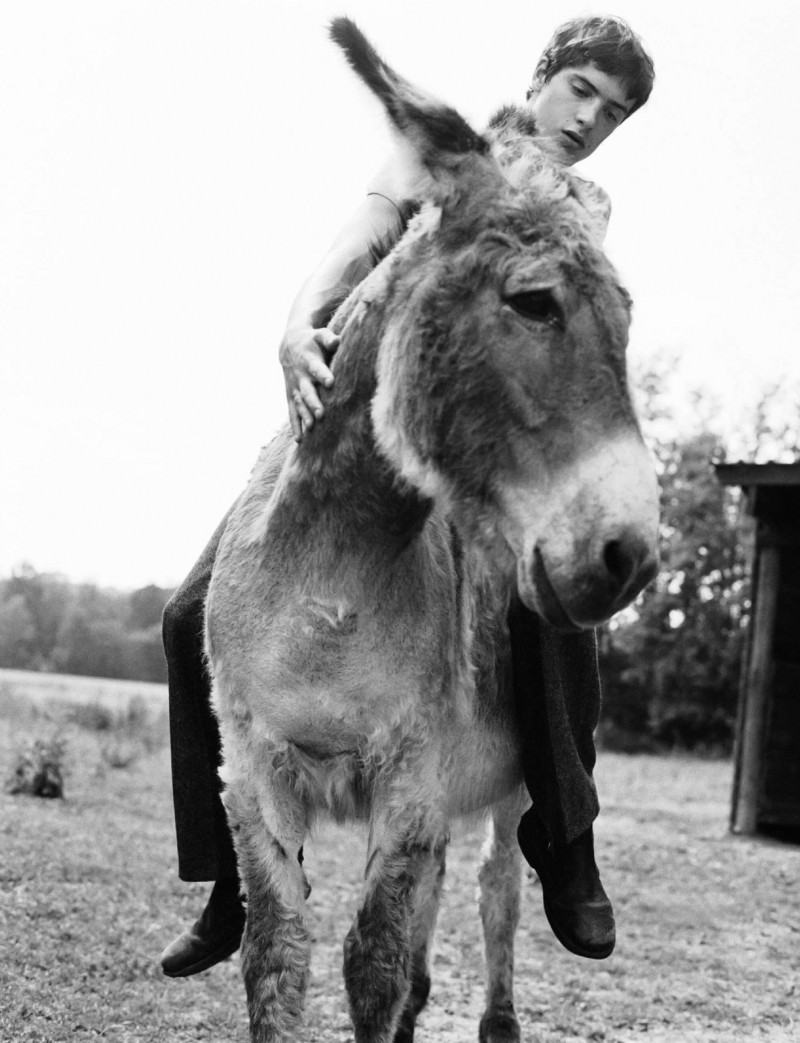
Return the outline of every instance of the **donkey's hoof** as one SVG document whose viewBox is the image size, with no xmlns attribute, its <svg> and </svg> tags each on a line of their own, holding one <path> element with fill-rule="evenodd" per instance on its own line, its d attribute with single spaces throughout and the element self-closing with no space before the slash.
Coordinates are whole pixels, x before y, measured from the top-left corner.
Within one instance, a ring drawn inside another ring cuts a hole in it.
<svg viewBox="0 0 800 1043">
<path fill-rule="evenodd" d="M 482 1017 L 479 1028 L 479 1043 L 520 1043 L 521 1037 L 519 1024 L 512 1006 L 500 1010 L 489 1010 Z"/>
</svg>

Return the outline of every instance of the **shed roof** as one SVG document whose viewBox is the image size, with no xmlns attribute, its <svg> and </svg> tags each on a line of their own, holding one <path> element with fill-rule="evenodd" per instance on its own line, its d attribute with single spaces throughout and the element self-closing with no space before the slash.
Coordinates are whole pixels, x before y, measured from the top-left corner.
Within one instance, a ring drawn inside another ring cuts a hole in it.
<svg viewBox="0 0 800 1043">
<path fill-rule="evenodd" d="M 760 529 L 760 541 L 785 543 L 787 539 L 794 546 L 800 545 L 800 462 L 789 464 L 773 463 L 759 464 L 739 462 L 714 465 L 718 479 L 723 485 L 740 486 L 744 489 L 748 513 L 770 527 Z"/>
<path fill-rule="evenodd" d="M 722 484 L 740 486 L 744 488 L 763 486 L 795 486 L 800 485 L 800 462 L 788 464 L 770 462 L 765 464 L 760 464 L 741 462 L 714 464 L 717 475 Z"/>
</svg>

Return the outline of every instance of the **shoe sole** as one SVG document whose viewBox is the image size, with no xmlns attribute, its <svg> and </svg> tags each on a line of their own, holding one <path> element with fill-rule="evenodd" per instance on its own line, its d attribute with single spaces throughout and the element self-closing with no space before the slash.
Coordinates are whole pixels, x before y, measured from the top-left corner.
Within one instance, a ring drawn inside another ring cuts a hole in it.
<svg viewBox="0 0 800 1043">
<path fill-rule="evenodd" d="M 536 873 L 542 887 L 542 898 L 544 911 L 549 925 L 558 942 L 568 951 L 583 958 L 597 960 L 604 959 L 611 955 L 615 947 L 616 938 L 603 947 L 589 948 L 582 946 L 566 935 L 559 928 L 557 918 L 551 914 L 545 892 L 552 883 L 551 874 L 544 869 L 544 858 L 539 849 L 539 841 L 535 835 L 521 836 L 518 829 L 518 841 L 524 857 L 527 862 Z"/>
<path fill-rule="evenodd" d="M 602 947 L 590 948 L 582 947 L 563 933 L 558 926 L 556 918 L 551 916 L 546 899 L 543 896 L 543 908 L 552 932 L 563 947 L 573 954 L 587 959 L 600 960 L 609 957 L 615 948 L 616 939 L 615 938 L 608 944 Z"/>
<path fill-rule="evenodd" d="M 219 948 L 212 953 L 190 965 L 176 970 L 168 970 L 162 967 L 163 974 L 171 978 L 177 978 L 190 976 L 200 973 L 229 958 L 239 950 L 241 943 L 241 939 L 236 939 Z"/>
</svg>

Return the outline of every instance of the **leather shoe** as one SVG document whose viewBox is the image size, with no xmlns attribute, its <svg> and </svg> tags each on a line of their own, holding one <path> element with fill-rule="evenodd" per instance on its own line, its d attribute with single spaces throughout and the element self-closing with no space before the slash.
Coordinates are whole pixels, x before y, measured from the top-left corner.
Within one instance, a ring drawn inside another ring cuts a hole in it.
<svg viewBox="0 0 800 1043">
<path fill-rule="evenodd" d="M 607 958 L 614 949 L 616 939 L 614 915 L 611 903 L 602 885 L 594 856 L 593 833 L 591 828 L 569 843 L 556 843 L 551 840 L 547 828 L 532 807 L 521 819 L 518 829 L 518 841 L 524 856 L 537 873 L 542 885 L 544 911 L 554 934 L 564 947 L 574 954 L 591 959 Z"/>
<path fill-rule="evenodd" d="M 164 974 L 171 977 L 182 977 L 197 974 L 228 958 L 239 949 L 245 925 L 245 910 L 239 894 L 238 880 L 223 879 L 216 882 L 203 913 L 193 926 L 173 941 L 161 954 L 160 961 Z"/>
</svg>

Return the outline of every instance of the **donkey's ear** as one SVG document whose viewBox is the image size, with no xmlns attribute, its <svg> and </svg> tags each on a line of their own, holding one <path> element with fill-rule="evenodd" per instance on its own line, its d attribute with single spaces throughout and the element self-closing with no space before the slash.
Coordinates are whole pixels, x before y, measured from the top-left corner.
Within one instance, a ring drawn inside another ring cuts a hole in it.
<svg viewBox="0 0 800 1043">
<path fill-rule="evenodd" d="M 330 26 L 330 36 L 343 50 L 351 66 L 382 103 L 391 121 L 406 141 L 415 149 L 423 163 L 433 171 L 442 167 L 452 167 L 454 160 L 467 154 L 487 155 L 491 149 L 488 141 L 474 130 L 455 110 L 411 85 L 384 62 L 354 22 L 346 17 L 333 19 Z"/>
</svg>

